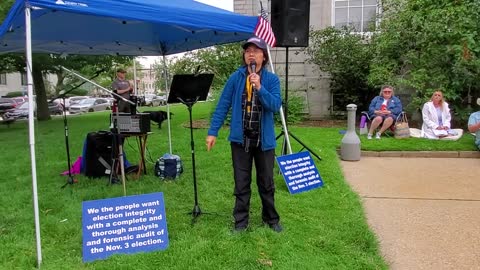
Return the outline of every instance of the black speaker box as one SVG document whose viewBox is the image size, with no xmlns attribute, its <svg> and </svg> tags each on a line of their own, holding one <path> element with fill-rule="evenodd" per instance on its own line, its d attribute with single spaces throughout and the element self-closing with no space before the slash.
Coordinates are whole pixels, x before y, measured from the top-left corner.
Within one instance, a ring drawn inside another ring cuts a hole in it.
<svg viewBox="0 0 480 270">
<path fill-rule="evenodd" d="M 112 163 L 112 144 L 113 136 L 111 132 L 103 131 L 96 132 L 91 132 L 87 134 L 86 142 L 85 157 L 85 175 L 91 177 L 102 177 L 109 174 Z"/>
<path fill-rule="evenodd" d="M 310 0 L 272 0 L 271 5 L 271 25 L 276 38 L 276 47 L 308 47 L 309 33 Z"/>
</svg>

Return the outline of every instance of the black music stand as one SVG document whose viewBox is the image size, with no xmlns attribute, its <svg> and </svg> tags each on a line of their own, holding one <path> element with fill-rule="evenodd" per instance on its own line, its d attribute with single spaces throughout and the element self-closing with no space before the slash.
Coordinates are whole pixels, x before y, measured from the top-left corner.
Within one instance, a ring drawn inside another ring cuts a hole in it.
<svg viewBox="0 0 480 270">
<path fill-rule="evenodd" d="M 193 174 L 194 192 L 194 207 L 191 213 L 193 217 L 192 223 L 194 223 L 197 217 L 201 215 L 202 213 L 198 204 L 198 200 L 196 175 L 194 145 L 193 133 L 192 114 L 192 106 L 198 101 L 205 101 L 207 97 L 209 90 L 213 80 L 213 74 L 181 74 L 179 75 L 174 75 L 171 86 L 167 102 L 168 104 L 177 103 L 181 103 L 187 106 L 189 111 L 191 144 Z"/>
</svg>

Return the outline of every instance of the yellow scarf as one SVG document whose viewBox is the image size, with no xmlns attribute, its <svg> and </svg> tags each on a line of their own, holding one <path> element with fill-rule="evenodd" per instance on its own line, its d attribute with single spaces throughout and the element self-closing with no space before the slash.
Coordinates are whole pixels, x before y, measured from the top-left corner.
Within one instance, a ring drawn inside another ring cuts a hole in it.
<svg viewBox="0 0 480 270">
<path fill-rule="evenodd" d="M 251 104 L 249 105 L 247 105 L 247 112 L 250 112 L 252 104 L 250 103 L 252 99 L 252 94 L 253 90 L 252 83 L 251 85 L 250 80 L 248 76 L 246 81 L 247 97 L 247 104 Z"/>
</svg>

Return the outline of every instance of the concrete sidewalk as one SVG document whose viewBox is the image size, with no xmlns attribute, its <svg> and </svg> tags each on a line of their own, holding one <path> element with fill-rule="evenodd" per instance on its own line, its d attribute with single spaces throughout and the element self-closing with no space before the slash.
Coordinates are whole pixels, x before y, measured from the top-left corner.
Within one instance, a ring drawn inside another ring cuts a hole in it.
<svg viewBox="0 0 480 270">
<path fill-rule="evenodd" d="M 357 162 L 341 162 L 346 180 L 362 199 L 368 223 L 379 239 L 382 254 L 392 269 L 480 269 L 480 159 L 472 158 L 427 158 L 363 157 Z"/>
</svg>

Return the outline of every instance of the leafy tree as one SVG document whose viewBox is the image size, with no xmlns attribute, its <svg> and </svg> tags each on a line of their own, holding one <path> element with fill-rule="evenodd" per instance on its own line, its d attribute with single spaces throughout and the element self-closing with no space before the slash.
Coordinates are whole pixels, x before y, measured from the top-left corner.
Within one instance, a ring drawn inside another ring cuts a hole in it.
<svg viewBox="0 0 480 270">
<path fill-rule="evenodd" d="M 332 94 L 337 97 L 341 97 L 338 107 L 332 108 L 336 110 L 344 111 L 347 104 L 353 103 L 357 105 L 360 110 L 365 110 L 373 96 L 379 92 L 367 84 L 367 78 L 369 74 L 370 61 L 373 56 L 366 36 L 351 33 L 351 28 L 346 28 L 338 29 L 329 27 L 321 30 L 312 31 L 310 36 L 311 40 L 310 45 L 306 50 L 310 57 L 309 61 L 317 65 L 321 71 L 328 72 L 331 76 L 330 89 Z"/>
<path fill-rule="evenodd" d="M 4 0 L 0 2 L 0 19 L 1 19 L 5 18 L 10 8 L 13 4 L 16 1 L 14 0 Z"/>
<path fill-rule="evenodd" d="M 163 92 L 167 92 L 166 85 L 166 81 L 165 76 L 167 76 L 167 80 L 168 84 L 169 87 L 174 74 L 176 73 L 173 69 L 174 62 L 179 58 L 177 57 L 165 57 L 163 61 L 163 59 L 161 63 L 157 63 L 153 64 L 153 68 L 155 73 L 156 73 L 156 79 L 157 79 L 155 83 L 156 87 L 156 89 L 162 89 L 159 91 Z M 164 64 L 163 62 L 164 60 L 165 62 Z"/>
<path fill-rule="evenodd" d="M 56 86 L 54 95 L 58 95 L 59 91 L 66 89 L 65 83 L 75 83 L 79 81 L 78 78 L 68 74 L 59 66 L 62 66 L 80 72 L 87 77 L 91 76 L 98 70 L 102 70 L 104 75 L 101 85 L 107 87 L 114 77 L 106 74 L 115 74 L 114 70 L 118 65 L 129 66 L 131 62 L 131 57 L 109 56 L 110 55 L 100 56 L 81 56 L 83 55 L 62 57 L 58 55 L 48 54 L 34 54 L 32 57 L 32 74 L 37 106 L 37 119 L 41 121 L 50 119 L 47 101 L 48 94 L 45 85 L 44 76 L 48 73 L 52 73 L 57 75 L 58 81 Z M 25 72 L 25 66 L 26 60 L 24 54 L 6 54 L 0 56 L 0 71 L 7 72 Z M 5 18 L 8 11 L 13 3 L 13 0 L 9 0 L 0 3 L 0 19 Z M 109 80 L 104 79 L 109 77 Z"/>
<path fill-rule="evenodd" d="M 238 42 L 233 44 L 221 45 L 189 52 L 181 57 L 173 58 L 167 58 L 167 64 L 168 73 L 171 79 L 171 74 L 211 73 L 213 73 L 214 77 L 212 85 L 211 94 L 217 99 L 230 75 L 242 64 L 243 50 Z M 303 99 L 294 95 L 289 97 L 288 116 L 288 123 L 294 123 L 302 120 L 302 113 L 304 108 Z M 157 86 L 162 90 L 165 85 L 164 65 L 159 65 L 156 67 L 159 80 L 157 82 Z M 227 115 L 227 122 L 231 119 Z M 281 122 L 277 116 L 277 122 Z"/>
<path fill-rule="evenodd" d="M 411 89 L 415 94 L 409 110 L 418 110 L 435 89 L 441 89 L 448 101 L 452 103 L 460 118 L 464 118 L 469 114 L 473 96 L 480 94 L 480 83 L 478 79 L 480 71 L 480 39 L 479 26 L 480 6 L 476 0 L 383 0 L 383 6 L 384 12 L 381 19 L 380 32 L 372 38 L 376 51 L 371 67 L 369 82 L 374 85 L 383 82 L 391 82 L 396 85 L 407 89 Z"/>
<path fill-rule="evenodd" d="M 61 65 L 76 72 L 80 72 L 84 77 L 90 77 L 98 71 L 103 74 L 103 78 L 101 85 L 108 89 L 113 77 L 107 74 L 115 74 L 115 67 L 119 65 L 128 66 L 131 62 L 131 57 L 109 56 L 91 56 L 75 55 L 64 58 L 57 55 L 39 54 L 32 55 L 32 75 L 36 97 L 37 109 L 37 119 L 41 121 L 50 119 L 47 101 L 47 97 L 57 96 L 61 90 L 69 90 L 69 87 L 65 87 L 65 83 L 68 85 L 76 85 L 82 81 L 73 75 L 68 73 L 61 68 Z M 26 61 L 24 55 L 12 54 L 0 56 L 0 61 L 2 70 L 12 72 L 16 71 L 24 73 Z M 48 93 L 45 87 L 44 76 L 48 73 L 52 73 L 57 75 L 58 80 L 54 93 Z"/>
<path fill-rule="evenodd" d="M 214 77 L 212 85 L 212 90 L 214 94 L 218 93 L 223 87 L 231 73 L 237 69 L 242 62 L 242 51 L 241 46 L 237 43 L 230 44 L 214 46 L 209 48 L 201 49 L 189 52 L 182 56 L 182 57 L 169 60 L 168 65 L 169 74 L 209 73 L 213 73 Z M 157 70 L 158 77 L 164 78 L 163 71 L 163 66 L 159 66 Z M 161 82 L 160 88 L 164 87 L 164 81 Z"/>
<path fill-rule="evenodd" d="M 109 89 L 112 81 L 116 75 L 116 69 L 120 67 L 128 67 L 132 65 L 132 57 L 126 56 L 94 55 L 95 56 L 85 55 L 73 55 L 63 58 L 56 55 L 50 55 L 51 61 L 52 61 L 44 70 L 56 74 L 59 79 L 55 88 L 55 94 L 62 90 L 68 90 L 69 88 L 65 86 L 65 83 L 69 85 L 75 85 L 84 81 L 77 77 L 63 70 L 60 66 L 63 66 L 69 69 L 82 74 L 82 76 L 89 78 L 98 75 L 95 80 L 99 85 Z M 128 73 L 127 79 L 133 79 L 133 73 Z"/>
<path fill-rule="evenodd" d="M 242 50 L 239 43 L 231 43 L 233 44 L 220 45 L 188 52 L 180 57 L 168 58 L 166 62 L 168 79 L 171 81 L 174 74 L 212 73 L 214 76 L 210 92 L 211 95 L 218 100 L 218 98 L 224 85 L 232 73 L 239 67 L 242 62 Z M 157 85 L 160 89 L 164 89 L 165 85 L 165 69 L 164 65 L 156 65 L 157 75 Z M 227 117 L 227 122 L 229 121 L 230 117 Z"/>
</svg>

